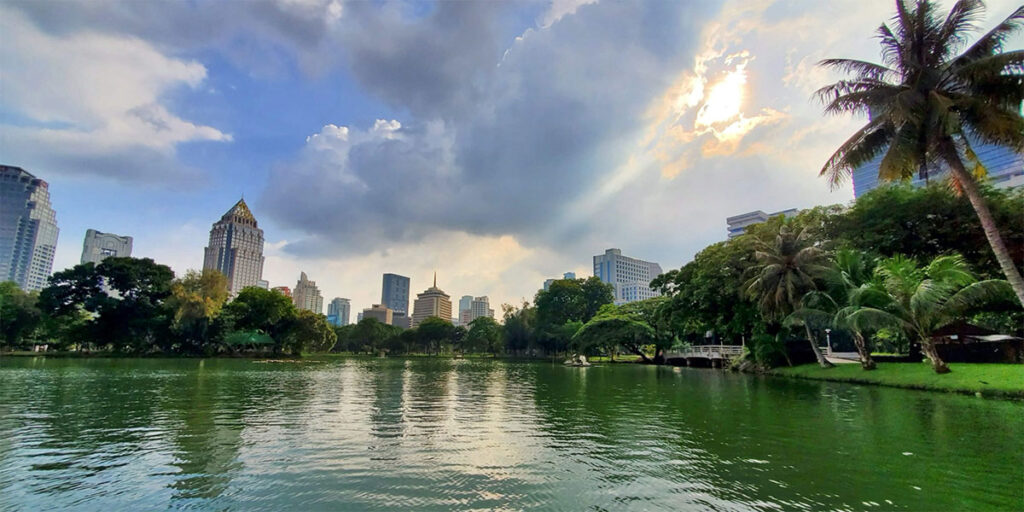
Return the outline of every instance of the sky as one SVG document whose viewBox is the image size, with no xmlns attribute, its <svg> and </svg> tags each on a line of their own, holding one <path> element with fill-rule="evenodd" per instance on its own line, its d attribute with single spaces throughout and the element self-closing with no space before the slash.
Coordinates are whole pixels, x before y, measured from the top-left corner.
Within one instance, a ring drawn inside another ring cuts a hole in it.
<svg viewBox="0 0 1024 512">
<path fill-rule="evenodd" d="M 773 211 L 852 201 L 851 186 L 833 190 L 816 174 L 833 150 L 866 120 L 825 116 L 811 94 L 839 77 L 814 65 L 828 56 L 880 60 L 874 30 L 894 12 L 891 0 L 650 1 L 636 2 L 589 0 L 442 2 L 307 0 L 260 0 L 245 2 L 104 0 L 53 2 L 3 0 L 0 14 L 0 163 L 22 167 L 48 182 L 60 229 L 54 271 L 78 264 L 87 228 L 135 237 L 133 256 L 153 258 L 180 273 L 201 267 L 211 225 L 243 196 L 266 234 L 264 276 L 273 286 L 294 286 L 301 270 L 317 283 L 326 299 L 349 297 L 356 312 L 380 301 L 382 273 L 409 275 L 413 294 L 429 287 L 436 270 L 438 286 L 454 297 L 488 295 L 493 306 L 531 299 L 544 280 L 572 270 L 582 277 L 592 275 L 592 257 L 613 247 L 671 270 L 691 260 L 700 249 L 726 238 L 726 217 L 754 210 Z M 1012 12 L 1015 0 L 988 1 L 985 30 Z"/>
</svg>

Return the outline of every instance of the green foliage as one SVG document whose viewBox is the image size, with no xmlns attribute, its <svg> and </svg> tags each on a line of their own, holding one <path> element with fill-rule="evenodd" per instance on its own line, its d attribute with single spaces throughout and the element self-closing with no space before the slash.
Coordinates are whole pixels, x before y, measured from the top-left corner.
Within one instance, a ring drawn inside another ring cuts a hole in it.
<svg viewBox="0 0 1024 512">
<path fill-rule="evenodd" d="M 844 213 L 832 216 L 827 220 L 826 235 L 842 246 L 885 257 L 901 254 L 923 259 L 954 253 L 961 254 L 976 272 L 986 277 L 1000 277 L 1002 273 L 987 242 L 983 229 L 968 199 L 956 194 L 946 186 L 935 184 L 925 187 L 912 187 L 908 185 L 881 186 L 863 195 Z M 1024 190 L 983 189 L 984 194 L 997 224 L 1000 226 L 1011 257 L 1018 262 L 1024 260 L 1024 214 Z"/>
<path fill-rule="evenodd" d="M 308 349 L 317 352 L 327 352 L 333 347 L 337 340 L 337 336 L 324 315 L 305 310 L 299 310 L 292 320 L 284 340 L 284 348 L 294 355 L 300 355 Z"/>
<path fill-rule="evenodd" d="M 227 278 L 221 273 L 215 270 L 205 270 L 201 273 L 191 270 L 184 276 L 174 281 L 171 286 L 171 295 L 165 303 L 172 316 L 172 330 L 177 336 L 183 346 L 183 351 L 196 353 L 205 352 L 210 353 L 215 349 L 211 345 L 213 332 L 211 328 L 228 298 Z"/>
<path fill-rule="evenodd" d="M 22 291 L 14 282 L 1 282 L 0 287 L 0 333 L 3 337 L 3 344 L 11 347 L 24 348 L 35 336 L 43 321 L 42 314 L 37 305 L 37 294 Z"/>
<path fill-rule="evenodd" d="M 470 322 L 470 327 L 466 335 L 464 346 L 465 353 L 490 353 L 496 355 L 503 351 L 502 327 L 493 318 L 487 317 L 479 317 Z"/>
</svg>

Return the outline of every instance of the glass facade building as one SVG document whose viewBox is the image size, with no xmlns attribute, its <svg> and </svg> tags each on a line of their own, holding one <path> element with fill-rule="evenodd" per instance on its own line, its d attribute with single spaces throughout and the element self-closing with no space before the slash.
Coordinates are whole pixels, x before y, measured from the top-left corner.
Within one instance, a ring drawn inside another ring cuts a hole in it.
<svg viewBox="0 0 1024 512">
<path fill-rule="evenodd" d="M 59 231 L 54 210 L 51 206 L 47 182 L 18 167 L 10 166 L 0 166 L 0 281 L 12 281 L 25 291 L 40 290 L 45 287 L 51 273 Z"/>
</svg>

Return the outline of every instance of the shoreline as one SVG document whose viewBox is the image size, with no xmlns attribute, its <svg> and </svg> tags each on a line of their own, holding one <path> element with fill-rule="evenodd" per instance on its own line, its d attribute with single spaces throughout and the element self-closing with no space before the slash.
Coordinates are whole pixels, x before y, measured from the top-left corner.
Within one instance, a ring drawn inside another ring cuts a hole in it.
<svg viewBox="0 0 1024 512">
<path fill-rule="evenodd" d="M 1024 365 L 989 363 L 950 363 L 951 374 L 936 375 L 927 363 L 879 363 L 873 371 L 863 371 L 859 364 L 838 365 L 825 370 L 812 363 L 790 367 L 780 367 L 761 372 L 731 370 L 752 375 L 763 375 L 778 378 L 854 384 L 959 394 L 1001 399 L 1024 400 Z M 42 357 L 58 359 L 184 359 L 267 360 L 285 358 L 290 360 L 307 361 L 341 358 L 379 358 L 371 354 L 331 353 L 317 353 L 298 356 L 266 354 L 215 355 L 159 354 L 137 355 L 102 352 L 81 353 L 77 352 L 41 352 L 17 351 L 0 353 L 0 357 Z M 490 360 L 552 362 L 551 358 L 495 356 L 484 354 L 461 355 L 405 354 L 392 358 Z M 598 360 L 592 362 L 609 365 L 642 364 L 625 358 L 614 361 Z"/>
<path fill-rule="evenodd" d="M 1001 399 L 1024 400 L 1024 365 L 991 363 L 950 363 L 951 373 L 942 375 L 935 374 L 928 363 L 878 363 L 876 370 L 864 371 L 859 364 L 839 365 L 832 368 L 824 369 L 813 363 L 798 366 L 773 368 L 763 374 L 780 378 L 847 383 L 959 394 Z"/>
</svg>

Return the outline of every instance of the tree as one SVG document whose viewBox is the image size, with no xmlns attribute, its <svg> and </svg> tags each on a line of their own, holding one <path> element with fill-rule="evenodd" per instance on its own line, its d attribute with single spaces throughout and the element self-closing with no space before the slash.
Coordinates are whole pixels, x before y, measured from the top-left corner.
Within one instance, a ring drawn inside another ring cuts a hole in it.
<svg viewBox="0 0 1024 512">
<path fill-rule="evenodd" d="M 239 331 L 254 330 L 271 336 L 275 341 L 274 349 L 279 352 L 283 348 L 286 334 L 292 320 L 297 314 L 297 310 L 290 298 L 278 292 L 254 287 L 246 287 L 234 299 L 223 308 L 222 320 L 225 324 L 224 331 L 235 330 Z"/>
<path fill-rule="evenodd" d="M 514 354 L 521 354 L 534 345 L 533 333 L 536 320 L 536 308 L 532 307 L 525 301 L 519 309 L 509 304 L 503 304 L 504 334 L 505 348 L 507 352 Z"/>
<path fill-rule="evenodd" d="M 835 240 L 837 244 L 885 257 L 901 254 L 929 260 L 940 255 L 958 253 L 981 275 L 992 278 L 1004 276 L 988 245 L 985 233 L 969 201 L 941 184 L 933 183 L 927 186 L 915 187 L 905 184 L 896 184 L 879 187 L 859 197 L 849 209 L 828 219 L 825 237 Z M 1024 214 L 1024 189 L 994 189 L 986 186 L 982 191 L 996 221 L 1000 225 L 1013 261 L 1024 261 Z"/>
<path fill-rule="evenodd" d="M 417 326 L 417 337 L 420 345 L 426 353 L 431 353 L 440 354 L 444 346 L 452 343 L 453 335 L 455 331 L 455 327 L 450 320 L 437 317 L 429 317 Z"/>
<path fill-rule="evenodd" d="M 467 352 L 476 353 L 490 353 L 496 355 L 501 352 L 503 347 L 502 340 L 502 327 L 493 318 L 487 317 L 479 317 L 470 322 L 468 332 L 465 339 L 465 348 Z"/>
<path fill-rule="evenodd" d="M 783 223 L 773 241 L 756 240 L 755 264 L 751 269 L 753 276 L 744 284 L 744 294 L 754 300 L 764 318 L 769 321 L 781 321 L 798 309 L 804 295 L 817 288 L 817 282 L 827 270 L 827 252 L 810 242 L 810 230 L 806 227 L 797 232 L 788 224 Z M 809 343 L 820 366 L 827 368 L 833 365 L 824 358 L 809 324 L 803 323 Z"/>
<path fill-rule="evenodd" d="M 949 369 L 938 353 L 930 337 L 934 331 L 965 317 L 971 309 L 985 303 L 1012 300 L 1013 290 L 1005 280 L 977 280 L 959 255 L 937 257 L 922 269 L 914 259 L 898 256 L 881 261 L 875 270 L 879 288 L 885 291 L 884 301 L 878 306 L 859 305 L 845 316 L 847 322 L 859 329 L 869 327 L 896 326 L 918 341 L 936 373 L 949 373 Z"/>
<path fill-rule="evenodd" d="M 595 316 L 602 306 L 614 303 L 614 286 L 604 282 L 599 278 L 595 276 L 591 276 L 582 282 L 580 287 L 583 295 L 583 299 L 584 309 L 582 317 L 576 319 L 582 322 L 586 322 Z"/>
<path fill-rule="evenodd" d="M 897 0 L 893 27 L 883 24 L 877 29 L 882 48 L 882 64 L 849 59 L 826 59 L 819 64 L 853 76 L 820 89 L 816 94 L 829 114 L 866 114 L 871 120 L 838 148 L 820 171 L 834 187 L 849 178 L 853 170 L 881 155 L 878 178 L 889 181 L 908 180 L 915 172 L 927 180 L 931 168 L 941 164 L 950 170 L 953 187 L 967 197 L 976 212 L 991 249 L 1020 303 L 1024 306 L 1024 281 L 1008 250 L 989 207 L 979 187 L 978 179 L 987 172 L 973 151 L 973 142 L 1002 145 L 1024 153 L 1024 116 L 1020 115 L 1024 96 L 1024 50 L 1002 52 L 1005 41 L 1024 24 L 1024 6 L 1018 7 L 1010 16 L 960 53 L 985 7 L 981 0 L 958 0 L 943 20 L 934 2 L 919 0 L 908 6 L 906 0 Z"/>
<path fill-rule="evenodd" d="M 206 269 L 202 273 L 192 270 L 188 271 L 185 276 L 174 281 L 171 286 L 171 295 L 165 303 L 172 313 L 172 329 L 186 345 L 186 351 L 197 352 L 210 349 L 210 329 L 228 298 L 229 294 L 226 276 L 216 270 Z"/>
<path fill-rule="evenodd" d="M 3 344 L 13 347 L 22 346 L 25 341 L 32 337 L 42 323 L 42 315 L 36 303 L 38 294 L 21 290 L 16 283 L 8 281 L 0 283 L 0 333 L 3 337 Z"/>
<path fill-rule="evenodd" d="M 833 265 L 825 275 L 828 302 L 824 301 L 833 307 L 827 309 L 833 314 L 833 325 L 849 329 L 853 338 L 863 370 L 874 370 L 876 366 L 867 343 L 864 329 L 860 326 L 848 323 L 844 321 L 848 314 L 857 308 L 870 306 L 876 304 L 881 291 L 872 280 L 873 262 L 863 252 L 847 249 L 838 251 L 834 254 Z"/>
<path fill-rule="evenodd" d="M 307 310 L 299 310 L 292 319 L 286 335 L 284 345 L 292 355 L 300 355 L 308 348 L 315 352 L 327 352 L 333 347 L 337 340 L 337 336 L 324 315 Z"/>
<path fill-rule="evenodd" d="M 615 346 L 620 345 L 629 351 L 639 356 L 647 363 L 653 362 L 643 349 L 644 346 L 654 344 L 656 337 L 655 329 L 637 317 L 637 313 L 628 311 L 613 305 L 608 305 L 600 310 L 598 314 L 579 329 L 572 338 L 572 342 L 577 350 L 581 352 L 589 352 L 599 349 L 610 352 Z"/>
</svg>

